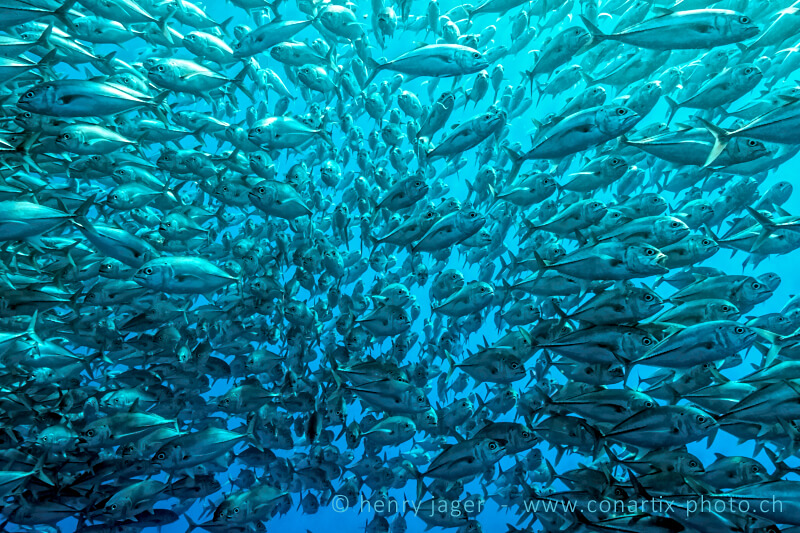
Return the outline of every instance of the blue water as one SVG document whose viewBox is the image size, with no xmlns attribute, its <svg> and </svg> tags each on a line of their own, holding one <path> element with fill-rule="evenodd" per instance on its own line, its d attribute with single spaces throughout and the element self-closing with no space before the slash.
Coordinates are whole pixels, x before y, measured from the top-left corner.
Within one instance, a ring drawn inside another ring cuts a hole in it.
<svg viewBox="0 0 800 533">
<path fill-rule="evenodd" d="M 338 511 L 323 506 L 315 515 L 306 515 L 297 509 L 301 495 L 293 494 L 294 509 L 287 514 L 270 520 L 266 526 L 269 532 L 293 532 L 333 533 L 361 531 L 374 516 L 361 502 L 348 502 L 350 508 Z M 771 298 L 747 315 L 755 316 L 778 311 L 789 298 L 800 292 L 800 278 L 794 277 L 798 253 L 767 259 L 756 268 L 741 266 L 747 254 L 723 249 L 701 265 L 717 267 L 731 274 L 744 272 L 755 276 L 767 272 L 778 272 L 783 281 Z M 533 120 L 544 120 L 549 114 L 558 112 L 569 98 L 587 86 L 582 80 L 566 93 L 554 98 L 546 96 L 511 124 L 505 138 L 526 148 L 535 129 Z M 735 439 L 720 431 L 712 445 L 706 440 L 690 444 L 687 448 L 707 465 L 715 459 L 714 452 L 755 457 L 765 464 L 770 464 L 764 452 L 755 455 L 754 443 L 737 444 Z M 541 35 L 554 35 L 545 30 L 516 56 L 508 56 L 498 61 L 505 66 L 505 84 L 516 86 L 524 82 L 520 72 L 534 64 L 533 50 L 543 45 Z M 374 41 L 373 57 L 392 58 L 410 49 L 419 41 L 430 43 L 434 39 L 423 32 L 403 31 L 402 21 L 393 38 L 388 38 L 383 52 Z M 458 172 L 445 178 L 449 191 L 444 197 L 451 196 L 464 201 L 468 193 L 466 183 L 473 178 L 479 167 L 477 156 L 480 148 L 463 155 L 467 163 Z M 493 13 L 476 17 L 469 32 L 477 33 L 490 24 L 498 26 L 494 45 L 512 46 L 509 31 L 514 15 L 521 8 L 516 8 L 498 21 Z M 506 523 L 516 523 L 517 517 L 490 500 L 478 518 L 486 533 L 503 532 Z M 424 104 L 431 103 L 443 91 L 453 87 L 453 80 L 443 78 L 431 92 L 434 81 L 421 78 L 403 82 L 402 88 L 418 95 Z M 211 1 L 205 7 L 207 14 L 218 22 L 234 16 L 229 28 L 239 24 L 257 25 L 244 12 L 221 1 Z M 116 58 L 131 62 L 145 58 L 149 52 L 138 38 L 123 46 L 97 45 L 97 56 L 116 51 Z M 470 336 L 464 348 L 469 351 L 500 337 L 491 312 L 481 329 Z M 758 189 L 763 192 L 777 181 L 792 180 L 800 168 L 796 157 L 769 174 Z M 432 317 L 428 289 L 415 285 L 411 290 L 421 308 L 421 315 L 414 323 L 413 329 L 423 337 L 424 319 Z M 474 110 L 471 103 L 466 110 L 458 105 L 445 130 L 485 110 L 491 101 L 488 95 Z M 479 278 L 479 265 L 467 265 L 462 256 L 453 251 L 446 267 L 461 269 L 467 281 Z M 285 150 L 275 162 L 280 176 L 284 175 L 291 165 L 302 160 L 304 155 Z M 567 454 L 556 466 L 561 473 L 586 463 L 588 459 L 576 454 Z M 759 365 L 762 356 L 752 349 L 746 357 L 744 367 L 725 373 L 731 378 L 746 374 L 750 364 Z M 499 487 L 478 480 L 467 485 L 466 494 L 483 495 L 485 489 L 491 493 Z M 415 500 L 416 483 L 412 481 L 405 488 L 391 491 L 391 495 L 400 500 Z M 662 99 L 642 124 L 663 120 L 669 111 Z M 279 7 L 283 19 L 298 20 L 306 16 L 288 2 Z M 271 68 L 284 78 L 283 67 L 265 53 L 258 56 L 262 66 Z M 195 521 L 211 519 L 202 509 L 209 505 L 197 503 L 188 512 Z M 356 121 L 366 135 L 380 125 L 365 115 Z M 224 489 L 210 499 L 215 504 L 234 489 L 227 483 L 228 476 L 218 476 Z M 425 531 L 424 522 L 407 513 L 408 532 Z M 580 4 L 576 3 L 571 11 L 573 19 L 557 24 L 556 29 L 579 23 Z M 234 386 L 232 382 L 217 382 L 209 396 L 220 395 Z M 74 70 L 60 64 L 58 71 L 69 77 L 83 77 L 84 67 Z M 183 520 L 160 529 L 165 533 L 186 531 L 187 523 Z M 795 195 L 782 207 L 792 213 L 800 212 L 800 199 Z M 307 113 L 306 102 L 299 98 L 291 104 L 290 111 L 299 114 Z M 418 0 L 412 6 L 412 15 L 424 15 L 428 5 Z M 348 406 L 348 421 L 360 418 L 359 403 Z M 297 35 L 296 39 L 314 39 L 319 36 L 315 29 L 309 28 Z M 244 121 L 246 114 L 245 105 L 241 107 L 234 117 L 225 117 L 229 122 Z M 504 472 L 515 465 L 514 458 L 504 458 L 498 465 Z M 410 450 L 414 443 L 410 442 L 389 452 L 392 456 Z M 376 273 L 370 270 L 362 280 L 367 288 L 372 286 Z M 211 112 L 210 107 L 201 103 L 180 108 Z M 360 247 L 358 224 L 354 223 L 353 249 Z M 557 451 L 544 448 L 545 457 L 555 465 Z M 441 1 L 441 13 L 457 6 L 457 2 Z M 455 82 L 469 91 L 474 76 Z M 200 148 L 211 153 L 218 152 L 216 140 Z M 387 339 L 373 351 L 380 354 L 392 346 Z M 357 10 L 359 16 L 370 13 L 370 6 L 365 1 Z M 340 146 L 344 137 L 338 128 L 334 128 L 334 142 Z M 613 201 L 613 195 L 599 192 L 594 198 L 609 202 Z M 419 358 L 418 344 L 405 361 L 413 362 Z M 62 531 L 74 531 L 74 521 L 59 524 Z M 391 79 L 392 73 L 379 74 L 375 82 L 382 83 Z M 344 172 L 357 169 L 354 154 Z M 397 265 L 403 264 L 407 253 L 396 252 Z M 272 92 L 266 105 L 271 108 L 279 96 Z M 677 204 L 675 195 L 663 193 L 671 206 Z M 487 386 L 476 387 L 475 392 L 486 397 Z M 440 171 L 448 164 L 441 159 L 433 165 Z M 155 507 L 168 508 L 176 501 L 168 500 Z M 661 285 L 659 292 L 663 297 L 670 292 L 666 285 Z M 610 102 L 617 95 L 612 87 L 607 87 Z M 516 252 L 513 238 L 507 238 L 507 243 L 512 252 Z M 184 50 L 176 56 L 188 59 L 194 57 Z M 517 389 L 525 388 L 526 379 L 514 384 Z M 433 382 L 432 402 L 443 401 L 437 398 Z M 292 266 L 284 278 L 290 279 L 294 272 Z M 685 117 L 692 112 L 684 109 L 678 117 Z M 569 170 L 574 170 L 580 161 L 576 158 Z M 792 467 L 798 463 L 794 457 L 787 461 Z M 301 289 L 298 300 L 309 296 Z M 345 445 L 342 438 L 336 444 L 343 450 Z M 239 66 L 229 69 L 231 75 L 239 71 Z M 743 102 L 760 92 L 758 87 Z M 338 193 L 333 199 L 334 206 L 341 199 Z M 370 489 L 363 487 L 364 496 L 369 497 Z M 234 469 L 229 473 L 234 479 L 239 471 Z M 278 455 L 289 456 L 285 451 L 275 451 Z M 627 383 L 637 383 L 635 374 Z M 434 142 L 441 140 L 441 132 L 436 135 Z M 406 141 L 402 150 L 411 149 Z M 654 279 L 644 279 L 650 286 Z M 356 451 L 357 459 L 364 448 Z M 240 101 L 247 101 L 240 93 Z M 712 200 L 716 192 L 707 196 Z M 302 447 L 294 451 L 308 451 Z"/>
</svg>

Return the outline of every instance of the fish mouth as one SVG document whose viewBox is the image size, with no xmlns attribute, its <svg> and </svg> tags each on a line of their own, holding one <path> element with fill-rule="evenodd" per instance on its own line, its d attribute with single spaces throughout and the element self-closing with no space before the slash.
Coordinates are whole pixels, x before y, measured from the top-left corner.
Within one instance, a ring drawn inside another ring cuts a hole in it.
<svg viewBox="0 0 800 533">
<path fill-rule="evenodd" d="M 661 271 L 658 273 L 665 273 L 669 272 L 669 268 L 666 266 L 667 256 L 666 254 L 660 252 L 653 260 L 651 264 L 656 270 Z"/>
<path fill-rule="evenodd" d="M 756 26 L 752 26 L 745 29 L 744 34 L 747 36 L 744 38 L 751 38 L 756 36 L 760 34 L 761 32 L 760 28 Z"/>
</svg>

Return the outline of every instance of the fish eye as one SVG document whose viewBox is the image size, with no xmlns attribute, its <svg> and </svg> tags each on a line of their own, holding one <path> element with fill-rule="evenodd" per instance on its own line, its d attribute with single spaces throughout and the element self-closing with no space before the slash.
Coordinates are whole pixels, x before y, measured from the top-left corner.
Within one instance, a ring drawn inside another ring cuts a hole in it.
<svg viewBox="0 0 800 533">
<path fill-rule="evenodd" d="M 165 69 L 166 68 L 162 65 L 158 65 L 157 68 L 157 69 L 159 72 L 163 72 Z"/>
<path fill-rule="evenodd" d="M 520 365 L 516 362 L 514 362 L 510 365 L 512 369 L 516 370 L 519 366 Z"/>
<path fill-rule="evenodd" d="M 86 434 L 88 437 L 92 437 L 96 434 L 95 433 L 94 429 L 91 429 L 87 431 Z"/>
<path fill-rule="evenodd" d="M 673 221 L 671 225 L 673 226 L 671 227 L 679 227 L 681 224 L 679 222 L 675 221 Z"/>
<path fill-rule="evenodd" d="M 497 448 L 497 444 L 495 442 L 491 442 L 489 445 L 490 450 L 495 450 Z"/>
<path fill-rule="evenodd" d="M 648 248 L 645 252 L 646 255 L 650 256 L 655 255 L 655 250 L 651 248 Z"/>
<path fill-rule="evenodd" d="M 481 53 L 479 52 L 475 52 L 472 54 L 474 58 L 479 59 L 481 58 Z"/>
<path fill-rule="evenodd" d="M 722 311 L 726 312 L 730 311 L 730 310 L 729 306 L 725 305 L 723 305 L 721 309 Z"/>
<path fill-rule="evenodd" d="M 23 117 L 27 118 L 31 118 L 32 116 L 33 115 L 29 112 L 24 112 L 23 115 Z"/>
<path fill-rule="evenodd" d="M 642 339 L 642 344 L 646 346 L 648 346 L 652 344 L 652 340 L 649 338 L 646 337 Z"/>
<path fill-rule="evenodd" d="M 693 468 L 695 468 L 699 465 L 698 464 L 696 461 L 692 460 L 689 462 L 689 466 Z"/>
<path fill-rule="evenodd" d="M 702 244 L 705 245 L 709 245 L 712 243 L 707 239 L 703 239 Z"/>
<path fill-rule="evenodd" d="M 147 275 L 152 275 L 153 273 L 153 269 L 150 267 L 149 267 L 145 269 L 144 272 Z"/>
<path fill-rule="evenodd" d="M 744 70 L 745 75 L 746 74 L 750 74 L 753 70 L 752 67 L 749 67 Z"/>
<path fill-rule="evenodd" d="M 652 301 L 654 298 L 652 294 L 648 294 L 644 295 L 644 300 L 650 302 L 648 301 Z"/>
<path fill-rule="evenodd" d="M 761 284 L 757 282 L 755 282 L 752 284 L 752 288 L 757 290 L 761 288 Z"/>
<path fill-rule="evenodd" d="M 475 218 L 477 217 L 477 213 L 475 212 L 471 212 L 469 215 L 469 217 L 474 219 Z"/>
<path fill-rule="evenodd" d="M 624 108 L 618 108 L 616 112 L 618 114 L 616 115 L 622 116 L 626 114 L 627 114 L 627 110 Z"/>
<path fill-rule="evenodd" d="M 648 401 L 644 404 L 646 408 L 650 408 L 654 406 L 654 403 L 652 401 Z"/>
<path fill-rule="evenodd" d="M 757 465 L 753 465 L 751 468 L 751 470 L 753 473 L 757 473 L 761 470 L 760 469 Z"/>
<path fill-rule="evenodd" d="M 66 133 L 62 135 L 63 140 L 64 139 L 67 140 L 71 138 L 71 135 L 68 133 Z"/>
<path fill-rule="evenodd" d="M 700 415 L 698 415 L 696 419 L 698 423 L 702 423 L 706 421 L 706 419 L 704 416 Z"/>
<path fill-rule="evenodd" d="M 744 333 L 744 328 L 740 326 L 734 329 L 735 333 L 739 334 Z"/>
<path fill-rule="evenodd" d="M 109 506 L 109 509 L 112 511 L 116 510 L 117 506 L 117 504 L 113 504 Z"/>
<path fill-rule="evenodd" d="M 530 438 L 531 437 L 531 433 L 527 431 L 523 431 L 522 433 L 522 437 L 526 439 Z"/>
<path fill-rule="evenodd" d="M 749 17 L 745 16 L 741 16 L 738 21 L 742 24 L 749 24 L 751 21 Z"/>
<path fill-rule="evenodd" d="M 238 514 L 240 511 L 241 510 L 237 507 L 233 509 L 233 512 L 236 514 Z"/>
<path fill-rule="evenodd" d="M 254 132 L 258 134 L 260 134 L 262 132 L 262 128 L 260 127 L 258 127 L 254 129 Z"/>
<path fill-rule="evenodd" d="M 757 141 L 753 140 L 749 140 L 748 142 L 748 146 L 753 147 L 758 145 Z"/>
<path fill-rule="evenodd" d="M 24 97 L 29 99 L 34 97 L 35 95 L 36 94 L 32 91 L 29 91 L 25 93 Z"/>
<path fill-rule="evenodd" d="M 266 191 L 267 190 L 263 187 L 259 187 L 258 191 L 260 194 L 264 194 Z"/>
</svg>

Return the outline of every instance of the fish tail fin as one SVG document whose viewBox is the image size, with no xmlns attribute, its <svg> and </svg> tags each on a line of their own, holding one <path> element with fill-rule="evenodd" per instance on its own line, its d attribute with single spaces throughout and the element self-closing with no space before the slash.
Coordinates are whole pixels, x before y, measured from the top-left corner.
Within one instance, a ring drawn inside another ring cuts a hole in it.
<svg viewBox="0 0 800 533">
<path fill-rule="evenodd" d="M 771 220 L 762 214 L 758 211 L 749 206 L 745 206 L 746 209 L 751 216 L 761 225 L 766 229 L 773 230 L 777 228 L 776 224 Z"/>
<path fill-rule="evenodd" d="M 729 142 L 731 137 L 731 133 L 711 123 L 700 117 L 697 118 L 715 138 L 715 143 L 711 151 L 708 156 L 703 168 L 707 167 L 716 160 L 726 147 Z"/>
<path fill-rule="evenodd" d="M 777 228 L 776 224 L 758 211 L 749 206 L 745 206 L 750 215 L 762 226 L 762 230 L 750 249 L 751 253 L 755 251 L 774 233 Z"/>
<path fill-rule="evenodd" d="M 385 68 L 385 65 L 379 63 L 372 58 L 368 57 L 366 62 L 370 72 L 365 82 L 365 85 L 369 85 L 383 68 Z"/>
<path fill-rule="evenodd" d="M 542 83 L 537 80 L 531 79 L 531 98 L 533 95 L 533 84 L 535 84 L 537 89 L 536 107 L 540 102 L 546 88 L 546 84 Z"/>
<path fill-rule="evenodd" d="M 165 102 L 167 97 L 171 94 L 171 90 L 164 90 L 154 97 L 148 104 L 148 105 L 159 120 L 165 124 L 169 124 L 169 123 L 165 109 L 169 110 L 169 106 Z"/>
<path fill-rule="evenodd" d="M 415 466 L 412 466 L 413 469 L 412 472 L 417 482 L 417 502 L 420 502 L 424 496 L 429 490 L 424 481 L 424 477 Z"/>
<path fill-rule="evenodd" d="M 610 447 L 609 443 L 604 443 L 603 449 L 610 462 L 615 465 L 620 465 L 624 464 L 622 460 L 620 460 Z"/>
<path fill-rule="evenodd" d="M 522 221 L 527 230 L 523 236 L 520 242 L 524 242 L 531 238 L 536 231 L 541 228 L 535 224 L 527 219 L 523 219 Z"/>
<path fill-rule="evenodd" d="M 283 0 L 277 0 L 273 2 L 265 2 L 264 5 L 270 9 L 273 13 L 275 17 L 276 18 L 280 18 L 279 11 L 278 13 L 278 8 L 282 1 Z"/>
<path fill-rule="evenodd" d="M 580 17 L 583 23 L 592 36 L 593 41 L 599 42 L 608 38 L 609 36 L 601 31 L 598 27 L 585 16 L 581 15 Z"/>
<path fill-rule="evenodd" d="M 251 417 L 251 418 L 247 425 L 245 435 L 247 439 L 251 442 L 255 448 L 264 453 L 264 449 L 261 443 L 259 438 L 255 435 L 255 425 L 259 417 L 260 416 L 256 415 Z"/>
<path fill-rule="evenodd" d="M 188 514 L 184 516 L 187 522 L 188 526 L 188 527 L 185 533 L 189 533 L 196 529 L 200 527 L 197 523 L 194 522 Z"/>
<path fill-rule="evenodd" d="M 524 70 L 523 73 L 524 79 L 526 79 L 529 85 L 530 95 L 531 99 L 533 96 L 534 74 L 534 72 L 532 69 L 530 70 Z"/>
<path fill-rule="evenodd" d="M 452 375 L 455 369 L 457 364 L 453 358 L 449 351 L 445 350 L 445 355 L 448 362 L 450 366 L 449 366 L 445 381 L 445 382 L 449 382 Z"/>
<path fill-rule="evenodd" d="M 552 268 L 544 262 L 545 261 L 537 251 L 533 251 L 539 270 L 537 277 L 541 277 L 545 273 L 547 269 Z"/>
<path fill-rule="evenodd" d="M 40 35 L 35 42 L 35 45 L 49 47 L 49 39 L 52 33 L 53 29 L 53 24 L 50 24 Z"/>
<path fill-rule="evenodd" d="M 670 109 L 670 113 L 667 120 L 667 125 L 669 125 L 680 107 L 679 103 L 669 96 L 664 96 L 665 99 Z"/>
<path fill-rule="evenodd" d="M 38 479 L 46 484 L 51 486 L 55 486 L 52 480 L 43 472 L 43 468 L 46 458 L 46 454 L 39 458 L 34 468 L 31 473 L 32 476 Z"/>
<path fill-rule="evenodd" d="M 581 69 L 580 74 L 581 78 L 584 80 L 587 85 L 587 87 L 591 87 L 592 86 L 597 85 L 597 81 L 590 75 L 586 72 L 582 70 Z"/>
<path fill-rule="evenodd" d="M 227 26 L 233 21 L 234 17 L 233 15 L 222 22 L 218 24 L 219 29 L 223 32 L 222 33 L 228 37 L 230 37 L 230 34 L 228 33 Z"/>
<path fill-rule="evenodd" d="M 61 6 L 53 11 L 53 15 L 59 20 L 64 23 L 67 27 L 74 31 L 76 29 L 72 21 L 68 16 L 69 12 L 74 6 L 77 2 L 77 0 L 66 0 Z"/>
<path fill-rule="evenodd" d="M 54 76 L 52 66 L 58 62 L 57 57 L 57 49 L 53 48 L 53 49 L 46 53 L 36 64 L 36 68 L 43 72 L 45 74 L 49 76 Z"/>
<path fill-rule="evenodd" d="M 507 146 L 502 146 L 512 161 L 512 167 L 509 173 L 507 180 L 508 183 L 511 183 L 519 172 L 520 169 L 524 160 L 524 156 Z"/>
<path fill-rule="evenodd" d="M 96 198 L 98 194 L 94 194 L 84 201 L 72 214 L 73 218 L 85 219 L 86 215 L 91 208 L 95 203 Z"/>
<path fill-rule="evenodd" d="M 338 66 L 336 63 L 336 47 L 332 46 L 329 49 L 329 50 L 325 56 L 325 60 L 329 67 L 334 71 L 339 71 Z"/>
<path fill-rule="evenodd" d="M 167 25 L 169 21 L 175 14 L 178 10 L 178 8 L 174 8 L 169 10 L 165 15 L 157 20 L 156 23 L 162 34 L 167 40 L 168 42 L 172 42 L 172 37 L 170 36 L 169 29 Z"/>
<path fill-rule="evenodd" d="M 39 337 L 36 334 L 35 330 L 38 314 L 38 308 L 33 313 L 30 320 L 28 327 L 26 330 L 25 335 L 35 339 Z"/>
<path fill-rule="evenodd" d="M 232 81 L 233 84 L 238 88 L 247 96 L 254 101 L 254 98 L 252 93 L 243 83 L 246 78 L 250 72 L 251 67 L 249 63 L 244 65 L 242 69 Z"/>
<path fill-rule="evenodd" d="M 560 321 L 564 323 L 569 321 L 570 317 L 560 305 L 554 301 L 550 303 L 556 313 L 560 318 Z"/>
</svg>

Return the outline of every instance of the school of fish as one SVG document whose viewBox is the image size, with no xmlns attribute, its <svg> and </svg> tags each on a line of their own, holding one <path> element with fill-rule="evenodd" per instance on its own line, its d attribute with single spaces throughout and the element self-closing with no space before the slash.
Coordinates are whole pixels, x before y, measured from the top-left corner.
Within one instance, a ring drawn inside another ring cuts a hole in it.
<svg viewBox="0 0 800 533">
<path fill-rule="evenodd" d="M 435 528 L 461 532 L 758 533 L 800 530 L 800 468 L 791 466 L 800 452 L 800 299 L 772 297 L 794 272 L 772 272 L 771 261 L 800 249 L 800 214 L 791 214 L 794 171 L 787 170 L 800 148 L 800 0 L 488 0 L 477 5 L 431 0 L 217 0 L 205 6 L 186 0 L 0 0 L 0 527 L 3 531 L 121 533 L 164 527 L 221 533 L 275 531 L 270 522 L 293 512 L 309 532 L 326 533 L 316 517 L 335 502 L 376 504 L 357 519 L 367 533 L 400 533 Z M 377 505 L 404 498 L 417 505 L 413 513 Z M 733 256 L 731 272 L 709 265 L 716 254 Z M 627 505 L 644 499 L 670 501 L 669 508 Z M 464 513 L 440 508 L 441 502 L 462 502 Z M 577 507 L 530 507 L 530 503 L 577 503 Z M 696 509 L 699 499 L 731 505 Z"/>
</svg>

